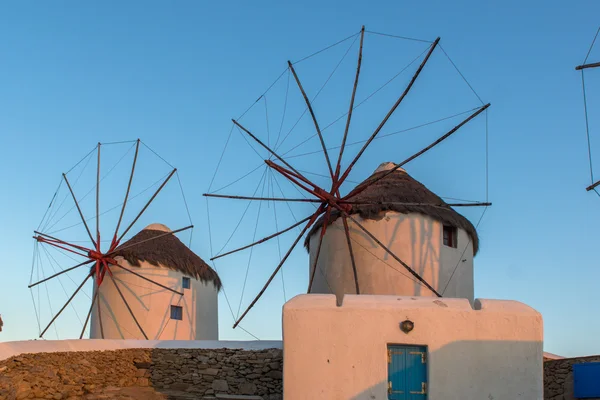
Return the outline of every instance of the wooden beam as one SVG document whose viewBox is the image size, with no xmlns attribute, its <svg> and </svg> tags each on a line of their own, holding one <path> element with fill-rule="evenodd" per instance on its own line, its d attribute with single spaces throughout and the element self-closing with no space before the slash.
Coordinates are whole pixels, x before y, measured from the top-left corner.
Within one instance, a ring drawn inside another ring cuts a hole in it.
<svg viewBox="0 0 600 400">
<path fill-rule="evenodd" d="M 210 193 L 206 193 L 202 196 L 208 197 L 225 198 L 229 199 L 248 200 L 272 201 L 293 202 L 312 202 L 319 203 L 323 200 L 315 199 L 311 199 L 305 198 L 307 199 L 289 198 L 280 198 L 258 197 L 246 196 L 228 195 L 214 194 Z"/>
<path fill-rule="evenodd" d="M 335 174 L 336 178 L 339 176 L 343 154 L 350 125 L 350 123 L 354 107 L 355 96 L 357 88 L 360 72 L 362 60 L 363 41 L 364 39 L 365 27 L 363 26 L 361 30 L 361 34 L 357 67 L 353 89 L 351 97 L 348 115 L 345 129 L 344 134 L 340 148 Z"/>
<path fill-rule="evenodd" d="M 146 340 L 148 340 L 148 338 L 146 334 L 135 316 L 135 315 L 132 310 L 125 298 L 117 283 L 112 274 L 112 271 L 108 267 L 106 264 L 105 267 L 107 270 L 108 274 L 119 294 L 129 312 L 137 326 L 143 335 Z"/>
<path fill-rule="evenodd" d="M 111 245 L 111 250 L 118 245 L 117 239 L 118 233 L 122 220 L 127 203 L 134 175 L 138 154 L 139 151 L 140 139 L 137 139 L 135 152 L 132 167 L 124 200 L 118 221 L 116 226 Z"/>
<path fill-rule="evenodd" d="M 594 183 L 586 188 L 586 191 L 590 191 L 594 189 L 599 185 L 600 185 L 600 181 L 598 181 Z"/>
<path fill-rule="evenodd" d="M 491 105 L 488 103 L 480 108 L 452 129 L 443 135 L 426 147 L 414 154 L 395 166 L 393 169 L 388 170 L 378 177 L 374 179 L 367 184 L 363 186 L 360 190 L 355 191 L 351 196 L 347 196 L 346 200 L 357 195 L 373 184 L 399 169 L 404 165 L 420 156 L 439 144 L 456 132 L 463 126 L 487 109 Z M 349 172 L 348 170 L 345 172 Z"/>
<path fill-rule="evenodd" d="M 63 173 L 63 177 L 66 183 L 71 194 L 81 219 L 90 238 L 94 248 L 97 246 L 96 242 L 93 237 L 85 219 L 82 213 L 82 211 L 76 198 L 72 188 L 69 182 L 65 173 Z"/>
<path fill-rule="evenodd" d="M 323 240 L 327 225 L 328 225 L 331 212 L 331 209 L 328 209 L 325 215 L 322 228 L 321 229 L 321 233 L 319 239 L 319 243 L 316 252 L 316 254 L 311 274 L 309 281 L 309 285 L 307 291 L 308 295 L 311 292 L 317 267 Z"/>
<path fill-rule="evenodd" d="M 429 59 L 432 53 L 437 46 L 440 40 L 439 36 L 433 43 L 427 54 L 402 94 L 388 112 L 387 114 L 349 165 L 336 184 L 335 190 L 339 188 L 348 176 L 353 167 L 360 158 L 364 152 L 375 138 L 407 95 Z"/>
<path fill-rule="evenodd" d="M 264 242 L 282 234 L 296 227 L 309 220 L 312 217 L 310 216 L 294 224 L 287 228 L 270 235 L 250 244 L 236 249 L 216 256 L 209 259 L 212 261 L 230 254 L 241 251 Z"/>
<path fill-rule="evenodd" d="M 117 243 L 121 241 L 122 239 L 133 226 L 142 215 L 149 206 L 160 192 L 165 186 L 174 174 L 175 174 L 177 170 L 175 167 L 160 186 L 142 209 L 117 240 Z"/>
<path fill-rule="evenodd" d="M 42 338 L 45 333 L 64 310 L 72 300 L 75 296 L 81 289 L 87 281 L 92 275 L 90 272 L 87 276 L 63 306 L 53 318 L 43 331 L 41 332 L 39 337 Z"/>
<path fill-rule="evenodd" d="M 256 303 L 264 293 L 267 288 L 270 284 L 281 268 L 297 244 L 306 232 L 324 210 L 322 205 L 311 217 L 310 219 L 296 239 L 280 262 L 267 281 L 259 293 L 250 304 L 246 309 L 242 315 L 234 322 L 233 328 L 236 328 L 242 320 Z"/>
<path fill-rule="evenodd" d="M 360 293 L 357 270 L 356 264 L 353 252 L 351 240 L 350 233 L 348 225 L 347 218 L 345 215 L 342 216 L 343 220 L 344 228 L 350 255 L 353 271 L 355 284 L 356 294 L 360 294 Z"/>
<path fill-rule="evenodd" d="M 585 64 L 577 66 L 575 69 L 577 70 L 581 70 L 585 69 L 590 68 L 600 67 L 600 62 L 596 62 L 596 63 Z"/>
<path fill-rule="evenodd" d="M 430 284 L 409 266 L 397 256 L 368 230 L 361 224 L 349 214 L 342 210 L 340 211 L 351 220 L 365 233 L 383 249 L 399 263 L 420 282 L 430 290 L 438 297 L 442 297 Z"/>
</svg>

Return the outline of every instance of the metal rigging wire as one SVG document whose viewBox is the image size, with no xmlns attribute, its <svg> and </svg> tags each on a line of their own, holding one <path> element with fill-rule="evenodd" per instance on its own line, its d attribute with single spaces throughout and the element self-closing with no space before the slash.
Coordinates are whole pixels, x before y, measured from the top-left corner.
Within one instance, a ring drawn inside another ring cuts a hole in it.
<svg viewBox="0 0 600 400">
<path fill-rule="evenodd" d="M 489 152 L 488 137 L 488 117 L 487 108 L 489 104 L 448 117 L 419 126 L 420 127 L 468 113 L 474 110 L 478 110 L 478 111 L 465 120 L 459 125 L 425 149 L 425 151 L 436 145 L 456 131 L 456 130 L 476 116 L 485 109 L 486 111 L 485 134 L 485 190 L 486 204 L 488 197 L 488 189 L 489 185 L 488 181 L 489 175 L 489 167 L 488 156 Z M 439 39 L 437 39 L 432 46 L 428 46 L 425 50 L 398 73 L 383 85 L 368 96 L 356 106 L 351 106 L 351 111 L 363 104 L 390 83 L 398 76 L 407 69 L 427 52 L 429 53 L 419 68 L 408 87 L 408 88 L 392 109 L 391 113 L 404 97 L 426 62 L 437 43 Z M 287 111 L 287 106 L 289 87 L 289 71 L 288 74 L 288 86 L 286 87 L 286 91 L 283 115 L 277 140 L 275 142 L 275 151 L 281 148 L 299 122 L 309 109 L 309 100 L 305 97 L 308 104 L 298 120 L 287 133 L 280 142 L 279 139 L 286 115 Z M 325 82 L 312 101 L 314 102 L 316 98 L 327 84 L 345 57 L 347 55 L 358 38 L 358 34 L 355 34 L 335 43 L 333 45 L 318 51 L 298 61 L 301 62 L 330 48 L 353 38 L 354 40 Z M 276 176 L 269 171 L 268 182 L 261 180 L 264 179 L 264 174 L 255 191 L 255 195 L 262 182 L 262 186 L 261 199 L 264 193 L 265 185 L 267 185 L 267 193 L 274 195 L 274 186 L 272 181 L 274 180 L 282 196 L 282 200 L 286 198 Z M 270 148 L 271 138 L 269 124 L 269 117 L 266 94 L 283 75 L 284 71 L 277 79 L 244 113 L 244 115 L 264 96 L 265 115 L 267 127 L 267 138 L 268 148 Z M 483 102 L 480 96 L 476 92 L 459 69 L 456 64 L 449 56 L 443 48 L 442 50 L 445 56 L 464 82 L 483 105 Z M 208 192 L 209 194 L 216 176 L 221 165 L 221 161 L 228 147 L 230 141 L 232 130 L 231 130 L 220 157 L 217 167 L 214 172 L 209 188 Z M 258 299 L 272 280 L 275 274 L 284 266 L 280 264 L 279 266 L 275 271 L 263 289 L 242 316 L 242 317 L 238 319 L 234 325 L 234 329 Z M 317 135 L 317 133 L 306 140 L 300 143 L 284 153 L 280 156 L 276 156 L 281 160 L 286 155 L 288 159 L 305 155 L 317 153 L 315 152 L 291 156 L 287 156 L 290 152 L 301 146 Z M 371 34 L 407 40 L 414 40 L 430 44 L 433 42 L 400 36 L 384 34 L 378 32 L 366 31 Z M 429 287 L 429 285 L 419 280 L 422 279 L 420 276 L 412 277 L 392 267 L 387 262 L 383 262 L 401 274 L 424 286 Z M 239 178 L 214 192 L 214 193 L 232 185 L 242 180 L 260 168 L 260 165 L 247 173 L 241 178 Z M 238 123 L 238 130 L 246 142 L 256 155 L 263 160 L 259 152 L 242 132 Z M 252 252 L 251 250 L 242 292 L 242 299 L 240 299 L 240 306 L 242 302 L 247 280 L 248 272 L 252 256 Z M 210 211 L 207 198 L 207 209 L 209 224 L 209 233 L 211 245 L 211 254 L 215 255 L 212 250 L 212 235 L 210 225 Z M 347 112 L 325 127 L 321 132 L 328 128 L 350 113 Z M 277 232 L 279 230 L 278 226 L 276 206 L 275 202 L 273 200 L 274 213 L 276 228 Z M 418 127 L 414 127 L 408 129 L 384 135 L 376 138 L 381 138 L 409 130 L 415 129 Z M 256 141 L 264 147 L 265 147 L 261 141 L 257 139 L 248 131 L 244 128 L 241 128 L 247 133 Z M 291 208 L 289 202 L 285 202 L 293 218 L 298 221 Z M 245 215 L 245 212 L 236 226 L 232 235 L 237 231 Z M 277 236 L 279 253 L 280 258 L 281 260 L 281 249 L 279 245 L 279 235 L 272 235 L 269 237 L 273 237 Z M 297 191 L 301 193 L 304 198 L 307 195 L 299 189 L 297 185 L 292 185 Z M 380 128 L 373 134 L 373 137 L 366 142 L 367 144 L 374 140 Z M 409 272 L 413 273 L 408 266 L 396 257 L 394 256 L 404 267 L 409 269 Z M 348 173 L 352 166 L 352 164 L 345 173 L 341 181 L 345 180 Z M 303 173 L 311 174 L 321 176 L 326 176 L 321 174 L 303 171 Z M 226 296 L 227 302 L 233 317 L 235 319 L 233 311 Z M 257 222 L 254 230 L 253 243 L 256 238 Z M 488 207 L 486 207 L 477 225 L 478 226 L 482 219 Z M 268 156 L 269 160 L 275 155 L 274 151 L 268 150 L 272 153 Z M 409 160 L 423 154 L 423 150 L 411 158 L 407 159 Z M 259 205 L 259 210 L 257 216 L 257 221 L 260 217 L 261 209 Z M 222 253 L 225 247 L 224 247 L 216 254 L 218 255 Z M 285 257 L 286 258 L 293 249 L 293 246 Z M 389 118 L 389 114 L 384 120 L 383 124 Z M 348 144 L 346 145 L 358 144 L 362 142 L 358 142 Z M 273 199 L 266 198 L 267 202 L 267 205 L 269 205 L 268 201 Z M 327 279 L 325 275 L 321 269 L 321 274 Z M 289 167 L 294 171 L 300 172 L 293 168 Z M 239 317 L 240 307 L 238 307 L 238 315 Z M 285 297 L 285 284 L 284 286 L 284 299 Z M 455 274 L 456 267 L 451 277 Z M 225 245 L 226 247 L 229 242 L 229 239 Z M 317 205 L 313 204 L 313 205 L 316 209 Z M 248 211 L 249 204 L 248 206 L 245 211 Z M 357 243 L 355 239 L 351 240 Z M 367 249 L 366 249 L 369 253 L 373 254 Z M 358 244 L 364 248 L 359 242 Z M 349 244 L 352 241 L 348 240 Z M 328 150 L 326 147 L 324 151 Z M 295 226 L 299 229 L 301 227 Z M 333 148 L 339 148 L 339 146 Z"/>
<path fill-rule="evenodd" d="M 44 267 L 40 250 L 39 242 L 50 244 L 59 252 L 70 259 L 76 260 L 61 249 L 63 244 L 82 251 L 86 253 L 86 257 L 92 259 L 92 255 L 86 251 L 89 249 L 53 237 L 48 234 L 36 232 L 37 238 L 34 248 L 34 254 L 30 279 L 31 294 L 39 330 L 42 336 L 50 327 L 50 325 L 54 325 L 54 331 L 58 339 L 59 333 L 55 321 L 70 304 L 78 320 L 84 325 L 84 332 L 89 318 L 89 313 L 84 324 L 72 301 L 75 296 L 83 287 L 86 281 L 91 277 L 90 273 L 55 316 L 51 301 L 48 285 L 50 279 L 56 278 L 64 293 L 68 296 L 68 294 L 60 276 L 61 275 L 89 263 L 90 261 L 82 263 L 67 269 L 62 269 L 54 255 L 50 253 L 46 247 L 42 245 L 42 250 L 54 274 L 46 278 Z M 61 231 L 77 225 L 84 224 L 91 219 L 97 219 L 108 212 L 120 207 L 125 207 L 126 202 L 140 195 L 158 183 L 156 182 L 136 195 L 131 197 L 128 196 L 135 168 L 138 152 L 136 147 L 136 154 L 134 159 L 125 201 L 118 205 L 100 214 L 97 205 L 96 216 L 88 219 L 85 219 L 79 208 L 78 203 L 84 200 L 95 188 L 98 189 L 100 183 L 106 179 L 132 150 L 134 146 L 131 146 L 104 175 L 101 179 L 100 174 L 100 146 L 105 144 L 99 143 L 95 148 L 98 152 L 98 169 L 96 183 L 82 198 L 76 198 L 70 185 L 69 188 L 72 197 L 76 204 L 82 221 L 78 224 L 57 230 Z M 68 196 L 67 194 L 60 204 L 57 201 L 62 182 L 62 180 L 54 194 L 49 205 L 46 210 L 39 226 L 45 229 L 54 221 L 51 227 L 53 227 L 67 215 L 65 214 L 55 222 L 54 219 L 64 204 Z M 46 328 L 41 332 L 41 309 L 38 309 L 38 305 L 42 305 L 40 296 L 42 291 L 40 286 L 43 282 L 50 312 L 54 316 Z M 176 173 L 175 167 L 166 177 L 161 178 L 163 183 L 134 220 L 121 236 L 117 242 L 121 240 L 126 233 L 143 213 L 152 201 L 168 181 L 170 177 Z M 73 186 L 77 184 L 89 164 L 95 150 L 92 150 L 73 167 L 67 172 L 71 172 L 85 161 L 85 164 L 74 181 Z M 173 166 L 147 145 L 139 140 L 104 143 L 107 145 L 115 145 L 129 143 L 143 144 L 152 153 L 168 165 Z M 191 216 L 179 174 L 177 174 L 178 182 L 180 188 L 183 201 L 188 218 L 191 224 Z M 36 304 L 33 290 L 38 290 L 38 300 Z M 188 227 L 173 231 L 173 233 L 192 228 L 192 224 Z M 38 281 L 32 284 L 34 272 L 36 272 Z M 145 337 L 146 336 L 133 314 L 131 314 L 140 329 Z M 67 274 L 68 279 L 75 283 L 70 275 Z M 105 268 L 108 268 L 106 261 L 103 260 Z M 96 201 L 98 205 L 98 191 L 97 189 Z M 149 281 L 157 285 L 161 285 L 149 279 Z M 90 299 L 89 295 L 84 291 L 82 292 Z M 126 306 L 129 308 L 127 303 L 121 294 Z M 73 251 L 78 254 L 84 255 L 78 251 Z M 34 285 L 39 287 L 37 289 L 33 289 Z M 66 177 L 64 177 L 65 182 L 68 184 Z M 191 243 L 192 235 L 190 235 L 190 245 Z M 67 213 L 74 209 L 73 206 Z M 108 257 L 111 254 L 109 250 Z M 117 232 L 114 233 L 116 238 Z M 63 249 L 72 251 L 66 248 Z"/>
<path fill-rule="evenodd" d="M 595 43 L 598 36 L 600 32 L 600 27 L 599 27 L 590 46 L 583 63 L 584 65 L 587 61 L 589 56 L 590 55 Z"/>
</svg>

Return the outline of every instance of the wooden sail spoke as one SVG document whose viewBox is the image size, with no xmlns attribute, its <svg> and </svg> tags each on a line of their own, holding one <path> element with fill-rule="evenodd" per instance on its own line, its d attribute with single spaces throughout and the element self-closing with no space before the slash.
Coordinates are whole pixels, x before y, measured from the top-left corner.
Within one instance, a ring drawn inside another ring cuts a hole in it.
<svg viewBox="0 0 600 400">
<path fill-rule="evenodd" d="M 97 303 L 98 317 L 98 321 L 100 329 L 101 337 L 103 339 L 105 338 L 104 333 L 102 315 L 101 308 L 101 300 L 99 296 L 98 299 Z M 97 290 L 99 290 L 99 284 L 97 284 Z"/>
<path fill-rule="evenodd" d="M 310 216 L 294 224 L 289 227 L 259 240 L 250 244 L 213 257 L 210 260 L 212 261 L 219 258 L 229 255 L 233 253 L 238 252 L 267 241 L 280 235 L 296 227 L 309 220 L 312 217 Z"/>
<path fill-rule="evenodd" d="M 95 291 L 95 293 L 86 318 L 80 335 L 79 339 L 82 339 L 84 334 L 91 315 L 94 306 L 98 301 L 98 307 L 100 307 L 99 300 L 99 288 L 97 287 Z"/>
<path fill-rule="evenodd" d="M 439 36 L 431 46 L 427 54 L 404 91 L 375 130 L 349 165 L 344 173 L 337 183 L 336 188 L 339 188 L 348 176 L 353 167 L 384 126 L 407 95 L 411 89 L 440 40 Z"/>
<path fill-rule="evenodd" d="M 70 184 L 65 173 L 63 173 L 63 178 L 65 181 L 73 199 L 81 219 L 83 223 L 94 248 L 97 247 L 96 241 L 94 239 L 92 235 L 89 227 L 84 217 L 78 201 Z"/>
<path fill-rule="evenodd" d="M 297 174 L 303 176 L 298 171 L 280 156 L 273 150 L 254 135 L 247 129 L 238 122 L 232 118 L 232 122 L 248 135 L 262 147 L 268 151 L 272 155 Z"/>
<path fill-rule="evenodd" d="M 185 294 L 161 284 L 138 273 L 119 264 L 116 260 L 112 260 L 111 264 L 124 270 L 125 271 L 130 273 L 138 277 L 156 285 L 173 293 L 182 296 Z"/>
<path fill-rule="evenodd" d="M 339 210 L 354 223 L 384 250 L 393 258 L 399 263 L 420 282 L 430 290 L 438 297 L 442 297 L 431 285 L 409 266 L 397 256 L 386 246 L 378 239 L 367 229 L 354 218 L 349 214 L 342 210 Z"/>
<path fill-rule="evenodd" d="M 83 257 L 87 257 L 87 254 L 71 249 L 73 248 L 66 247 L 62 245 L 62 241 L 60 241 L 49 239 L 39 236 L 34 236 L 32 237 L 38 241 L 36 242 L 44 243 L 48 244 L 52 246 L 72 253 Z"/>
<path fill-rule="evenodd" d="M 119 237 L 116 242 L 118 244 L 137 221 L 143 214 L 153 201 L 160 192 L 165 186 L 174 174 L 175 174 L 177 170 L 175 167 L 167 177 L 142 209 L 134 219 Z"/>
<path fill-rule="evenodd" d="M 600 181 L 598 181 L 594 183 L 586 188 L 586 191 L 590 191 L 595 189 L 599 184 L 600 186 Z"/>
<path fill-rule="evenodd" d="M 303 87 L 295 70 L 291 61 L 288 61 L 288 65 L 294 77 L 304 99 L 316 129 L 324 154 L 331 177 L 333 182 L 335 181 L 335 177 L 329 156 L 323 137 L 321 130 L 318 123 L 310 101 Z"/>
<path fill-rule="evenodd" d="M 314 262 L 312 267 L 311 274 L 307 291 L 307 294 L 311 292 L 316 272 L 318 266 L 318 262 L 323 241 L 324 237 L 329 221 L 331 214 L 331 209 L 328 209 L 326 212 L 321 230 L 321 233 L 319 239 L 319 243 L 317 248 Z"/>
<path fill-rule="evenodd" d="M 86 157 L 90 156 L 93 152 L 97 151 L 97 164 L 95 174 L 95 234 L 84 217 L 82 209 L 69 180 L 65 172 L 61 176 L 69 190 L 82 222 L 93 246 L 80 246 L 41 232 L 34 231 L 37 242 L 46 243 L 59 249 L 73 253 L 86 258 L 86 260 L 64 270 L 60 269 L 53 274 L 34 283 L 30 283 L 27 287 L 32 288 L 83 266 L 88 265 L 85 279 L 58 312 L 52 318 L 50 322 L 40 333 L 41 338 L 61 314 L 92 276 L 95 281 L 95 290 L 79 336 L 81 340 L 89 327 L 92 316 L 97 306 L 97 321 L 99 325 L 101 338 L 104 338 L 101 301 L 103 299 L 100 289 L 104 276 L 108 273 L 125 305 L 144 337 L 148 338 L 141 325 L 134 314 L 111 270 L 113 266 L 155 285 L 160 288 L 182 296 L 183 292 L 170 287 L 120 264 L 112 257 L 121 251 L 192 228 L 192 225 L 176 230 L 162 233 L 134 243 L 126 243 L 118 249 L 120 242 L 139 220 L 176 172 L 175 168 L 164 178 L 159 181 L 160 185 L 126 228 L 120 232 L 126 207 L 130 198 L 133 180 L 136 169 L 141 141 L 137 139 L 135 146 L 135 151 L 123 203 L 113 208 L 120 208 L 119 218 L 113 233 L 110 247 L 105 254 L 101 248 L 101 235 L 100 208 L 101 193 L 100 189 L 102 165 L 101 158 L 104 152 L 103 144 L 99 143 Z M 126 157 L 125 153 L 110 170 L 107 175 Z M 97 264 L 94 269 L 88 266 L 93 263 Z M 32 268 L 35 267 L 36 257 Z M 84 197 L 89 195 L 93 188 Z M 66 252 L 62 254 L 69 256 Z M 116 144 L 121 142 L 110 143 Z"/>
<path fill-rule="evenodd" d="M 460 129 L 463 126 L 487 109 L 490 105 L 490 102 L 480 108 L 448 132 L 440 137 L 429 145 L 406 159 L 392 168 L 388 170 L 376 178 L 370 181 L 358 190 L 356 190 L 343 200 L 347 200 L 357 195 L 380 180 L 383 179 L 390 174 L 394 172 L 409 162 L 415 159 L 433 148 L 445 140 Z"/>
<path fill-rule="evenodd" d="M 82 251 L 88 252 L 92 249 L 90 249 L 86 247 L 70 243 L 55 237 L 38 231 L 34 231 L 35 234 L 49 239 L 52 241 L 69 246 Z"/>
<path fill-rule="evenodd" d="M 31 288 L 45 282 L 50 280 L 63 274 L 78 268 L 85 265 L 89 264 L 95 261 L 96 260 L 91 259 L 64 270 L 61 271 L 49 277 L 43 279 L 35 283 L 28 285 L 28 288 Z"/>
<path fill-rule="evenodd" d="M 278 198 L 260 197 L 244 196 L 230 195 L 216 194 L 206 193 L 202 196 L 208 197 L 225 198 L 229 199 L 248 200 L 272 201 L 285 202 L 315 202 L 319 203 L 322 200 L 314 199 L 309 199 L 287 198 Z"/>
<path fill-rule="evenodd" d="M 366 27 L 362 26 L 361 33 L 357 66 L 356 74 L 353 88 L 350 103 L 346 124 L 342 141 L 340 148 L 335 174 L 336 179 L 338 178 L 340 173 L 341 165 L 343 154 L 345 147 L 350 125 L 352 115 L 353 111 L 356 92 L 361 68 L 362 58 L 363 43 L 364 39 L 365 28 Z"/>
<path fill-rule="evenodd" d="M 100 165 L 101 157 L 100 159 L 101 151 L 100 153 L 101 143 L 98 143 L 97 148 L 97 167 L 96 190 L 96 250 L 99 254 L 101 250 L 100 233 L 100 220 L 99 216 L 100 210 L 99 212 L 100 202 Z"/>
<path fill-rule="evenodd" d="M 81 289 L 87 281 L 92 275 L 91 271 L 87 276 L 63 306 L 53 318 L 43 331 L 41 332 L 39 337 L 42 338 L 45 333 L 64 310 L 70 303 L 72 300 Z"/>
<path fill-rule="evenodd" d="M 342 216 L 345 234 L 347 241 L 353 272 L 355 284 L 356 294 L 360 294 L 359 284 L 358 279 L 358 274 L 355 260 L 351 240 L 347 219 L 348 218 L 344 215 Z"/>
<path fill-rule="evenodd" d="M 139 149 L 140 139 L 137 139 L 134 157 L 131 171 L 126 192 L 124 201 L 121 210 L 119 218 L 116 226 L 111 245 L 110 249 L 112 250 L 118 245 L 117 240 L 118 233 L 123 217 L 127 203 L 133 179 L 136 166 Z"/>
<path fill-rule="evenodd" d="M 146 340 L 148 340 L 148 338 L 142 327 L 138 321 L 130 306 L 118 285 L 116 280 L 114 278 L 112 272 L 108 266 L 105 266 L 107 269 L 108 274 L 114 285 L 117 291 L 137 326 Z"/>
<path fill-rule="evenodd" d="M 297 237 L 278 265 L 269 278 L 261 290 L 258 294 L 246 309 L 242 315 L 234 322 L 233 328 L 236 328 L 250 310 L 262 296 L 269 285 L 282 267 L 285 262 L 297 244 L 306 232 L 324 210 L 323 204 L 311 217 L 301 232 Z"/>
<path fill-rule="evenodd" d="M 311 194 L 312 194 L 322 199 L 324 198 L 317 193 L 318 186 L 313 183 L 307 179 L 301 176 L 299 176 L 288 170 L 280 166 L 269 160 L 266 160 L 267 165 L 275 170 L 280 174 L 300 188 Z M 311 188 L 300 182 L 302 181 L 312 187 Z"/>
<path fill-rule="evenodd" d="M 596 62 L 596 63 L 585 64 L 575 67 L 576 70 L 581 70 L 591 68 L 600 67 L 600 62 Z"/>
<path fill-rule="evenodd" d="M 193 224 L 188 226 L 175 230 L 167 232 L 138 242 L 128 244 L 120 248 L 118 248 L 106 254 L 105 257 L 109 257 L 112 256 L 120 251 L 136 246 L 140 245 L 140 244 L 155 240 L 160 238 L 193 228 Z"/>
</svg>

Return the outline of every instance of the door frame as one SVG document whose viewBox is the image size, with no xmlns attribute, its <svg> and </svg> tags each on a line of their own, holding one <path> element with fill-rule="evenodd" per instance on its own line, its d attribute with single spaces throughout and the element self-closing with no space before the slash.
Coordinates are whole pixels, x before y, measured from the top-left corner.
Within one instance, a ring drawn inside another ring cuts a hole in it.
<svg viewBox="0 0 600 400">
<path fill-rule="evenodd" d="M 429 379 L 430 373 L 429 363 L 430 357 L 429 346 L 425 344 L 409 343 L 403 343 L 391 342 L 386 344 L 385 358 L 386 372 L 386 399 L 389 399 L 387 386 L 390 378 L 389 373 L 389 366 L 390 362 L 389 357 L 389 351 L 391 346 L 416 347 L 421 347 L 425 349 L 426 364 L 425 369 L 425 379 L 426 387 L 425 400 L 429 399 L 430 387 L 430 383 Z"/>
</svg>

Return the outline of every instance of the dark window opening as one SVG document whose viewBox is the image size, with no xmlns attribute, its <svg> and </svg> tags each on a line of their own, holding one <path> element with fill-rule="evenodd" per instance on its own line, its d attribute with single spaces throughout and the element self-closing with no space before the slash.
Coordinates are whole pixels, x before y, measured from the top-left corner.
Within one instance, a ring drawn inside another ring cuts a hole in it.
<svg viewBox="0 0 600 400">
<path fill-rule="evenodd" d="M 446 246 L 450 247 L 457 248 L 457 229 L 456 227 L 444 225 L 443 228 L 443 244 Z"/>
<path fill-rule="evenodd" d="M 185 289 L 190 289 L 190 285 L 191 285 L 189 277 L 183 277 L 182 280 L 182 288 Z"/>
<path fill-rule="evenodd" d="M 177 306 L 171 305 L 171 319 L 178 320 L 182 320 L 183 318 L 183 310 L 181 306 Z"/>
</svg>

